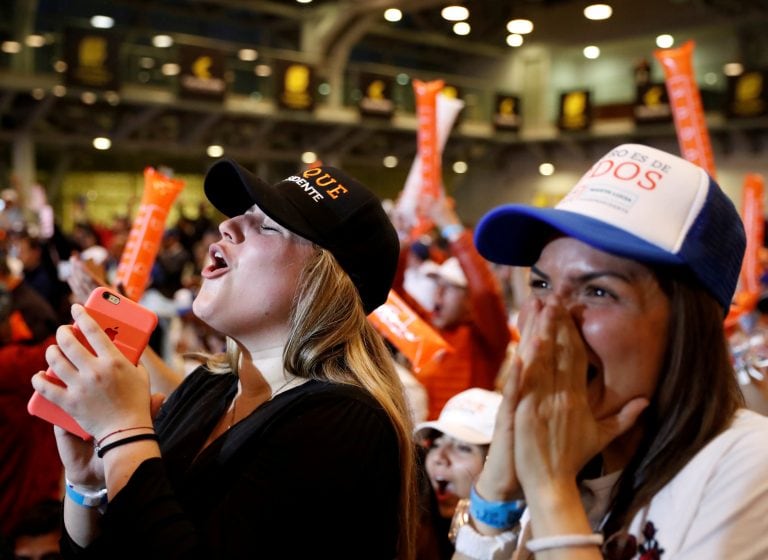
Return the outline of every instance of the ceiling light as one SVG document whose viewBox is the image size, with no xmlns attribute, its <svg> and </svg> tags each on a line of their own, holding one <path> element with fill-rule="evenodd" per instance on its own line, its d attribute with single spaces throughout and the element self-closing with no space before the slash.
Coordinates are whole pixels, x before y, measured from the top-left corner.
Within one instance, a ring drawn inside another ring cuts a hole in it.
<svg viewBox="0 0 768 560">
<path fill-rule="evenodd" d="M 731 62 L 733 63 L 728 63 L 724 65 L 723 70 L 724 74 L 731 77 L 741 75 L 743 72 L 743 64 L 736 62 Z"/>
<path fill-rule="evenodd" d="M 400 73 L 395 77 L 396 81 L 399 85 L 404 86 L 408 84 L 410 80 L 410 78 L 408 74 L 404 73 Z"/>
<path fill-rule="evenodd" d="M 384 11 L 384 20 L 391 22 L 399 22 L 402 18 L 402 13 L 400 9 L 394 8 L 390 8 Z"/>
<path fill-rule="evenodd" d="M 90 22 L 91 26 L 95 28 L 106 29 L 112 28 L 114 25 L 114 19 L 108 16 L 102 15 L 95 15 L 91 17 Z"/>
<path fill-rule="evenodd" d="M 208 146 L 206 150 L 207 155 L 212 158 L 219 158 L 224 154 L 224 150 L 222 146 L 214 144 Z"/>
<path fill-rule="evenodd" d="M 34 48 L 38 48 L 43 46 L 46 44 L 46 40 L 44 36 L 37 34 L 32 34 L 27 36 L 25 40 L 25 44 L 30 47 Z"/>
<path fill-rule="evenodd" d="M 21 48 L 21 43 L 14 41 L 4 41 L 0 46 L 0 50 L 5 53 L 10 54 L 14 54 L 20 52 Z"/>
<path fill-rule="evenodd" d="M 456 22 L 453 26 L 453 32 L 457 35 L 464 36 L 469 34 L 471 30 L 471 26 L 466 21 Z"/>
<path fill-rule="evenodd" d="M 511 34 L 507 36 L 506 41 L 507 44 L 512 47 L 518 47 L 522 45 L 524 41 L 524 37 L 519 34 Z"/>
<path fill-rule="evenodd" d="M 144 69 L 150 69 L 154 67 L 156 63 L 155 59 L 154 59 L 150 57 L 141 57 L 139 60 L 139 66 Z"/>
<path fill-rule="evenodd" d="M 612 9 L 610 5 L 606 4 L 593 4 L 586 7 L 583 12 L 586 18 L 592 20 L 604 20 L 610 18 L 612 14 Z"/>
<path fill-rule="evenodd" d="M 162 65 L 161 70 L 162 74 L 166 76 L 174 76 L 179 74 L 181 69 L 179 64 L 173 63 L 166 63 Z"/>
<path fill-rule="evenodd" d="M 539 173 L 543 176 L 551 176 L 554 172 L 555 169 L 553 164 L 547 162 L 544 163 L 540 164 L 538 169 Z"/>
<path fill-rule="evenodd" d="M 656 37 L 656 43 L 657 47 L 662 48 L 667 48 L 672 47 L 674 43 L 674 39 L 672 35 L 666 34 L 662 34 Z"/>
<path fill-rule="evenodd" d="M 467 8 L 463 6 L 459 5 L 452 5 L 444 7 L 441 11 L 441 15 L 445 20 L 450 21 L 456 22 L 466 20 L 469 16 L 469 12 Z"/>
<path fill-rule="evenodd" d="M 120 95 L 116 91 L 111 90 L 104 92 L 104 98 L 109 105 L 115 106 L 119 104 L 120 100 Z"/>
<path fill-rule="evenodd" d="M 307 151 L 303 153 L 302 152 L 301 158 L 302 162 L 306 164 L 310 164 L 315 162 L 317 159 L 317 154 L 311 151 Z"/>
<path fill-rule="evenodd" d="M 53 87 L 51 91 L 52 91 L 53 95 L 57 97 L 61 97 L 65 96 L 67 92 L 67 88 L 64 85 L 58 84 L 54 86 Z"/>
<path fill-rule="evenodd" d="M 107 150 L 111 148 L 111 139 L 104 137 L 95 137 L 92 143 L 93 147 L 99 150 Z"/>
<path fill-rule="evenodd" d="M 389 168 L 395 168 L 398 164 L 398 159 L 396 156 L 392 155 L 388 155 L 383 158 L 382 164 L 383 162 L 384 167 Z"/>
<path fill-rule="evenodd" d="M 459 160 L 455 162 L 454 162 L 452 167 L 453 171 L 457 174 L 463 174 L 467 172 L 468 166 L 466 162 L 464 161 Z"/>
<path fill-rule="evenodd" d="M 600 51 L 599 47 L 592 45 L 583 48 L 583 54 L 586 58 L 591 59 L 597 59 L 600 55 Z"/>
<path fill-rule="evenodd" d="M 509 33 L 518 34 L 527 34 L 533 32 L 533 22 L 527 19 L 511 19 L 507 24 L 507 29 Z"/>
<path fill-rule="evenodd" d="M 95 103 L 97 99 L 97 97 L 95 93 L 90 91 L 86 91 L 81 94 L 81 101 L 85 104 L 87 105 L 91 105 Z"/>
<path fill-rule="evenodd" d="M 304 4 L 308 4 L 312 2 L 312 0 L 295 0 L 298 2 L 296 3 Z"/>
<path fill-rule="evenodd" d="M 715 85 L 718 81 L 718 75 L 714 72 L 707 72 L 704 76 L 704 82 L 708 85 Z"/>
<path fill-rule="evenodd" d="M 55 72 L 61 73 L 66 72 L 66 71 L 68 67 L 67 63 L 63 60 L 58 60 L 53 63 L 53 68 Z"/>
<path fill-rule="evenodd" d="M 259 77 L 267 77 L 272 74 L 272 70 L 270 66 L 266 64 L 259 64 L 254 67 L 254 73 Z"/>
<path fill-rule="evenodd" d="M 258 53 L 256 50 L 248 48 L 243 48 L 238 51 L 238 58 L 243 61 L 249 62 L 254 61 L 258 58 Z"/>
<path fill-rule="evenodd" d="M 170 35 L 159 34 L 161 35 L 156 35 L 152 38 L 152 42 L 153 46 L 160 48 L 167 48 L 173 45 L 173 39 Z"/>
<path fill-rule="evenodd" d="M 45 90 L 42 88 L 34 88 L 31 92 L 32 97 L 37 100 L 42 100 L 45 96 Z"/>
</svg>

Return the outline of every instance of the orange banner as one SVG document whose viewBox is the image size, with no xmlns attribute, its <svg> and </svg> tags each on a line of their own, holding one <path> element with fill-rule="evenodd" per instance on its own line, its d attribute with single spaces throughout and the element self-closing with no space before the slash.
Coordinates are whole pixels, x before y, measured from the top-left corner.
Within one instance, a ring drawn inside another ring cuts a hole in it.
<svg viewBox="0 0 768 560">
<path fill-rule="evenodd" d="M 750 173 L 745 176 L 742 197 L 742 218 L 745 230 L 747 244 L 740 274 L 739 287 L 725 321 L 725 326 L 728 331 L 736 327 L 741 317 L 754 311 L 757 305 L 761 291 L 761 284 L 760 279 L 763 272 L 760 256 L 763 247 L 764 225 L 764 205 L 763 201 L 764 191 L 764 180 L 760 174 Z"/>
<path fill-rule="evenodd" d="M 764 180 L 760 174 L 750 173 L 745 176 L 742 198 L 742 217 L 745 229 L 747 242 L 746 250 L 740 276 L 741 289 L 750 292 L 758 293 L 761 291 L 760 278 L 763 272 L 760 260 L 760 251 L 763 246 L 764 228 Z"/>
<path fill-rule="evenodd" d="M 444 86 L 444 81 L 440 80 L 425 82 L 418 80 L 412 80 L 416 98 L 416 109 L 418 122 L 417 137 L 417 156 L 420 162 L 420 193 L 417 211 L 417 222 L 414 228 L 420 232 L 427 231 L 432 226 L 426 216 L 427 210 L 439 195 L 442 188 L 441 151 L 438 144 L 437 127 L 437 96 Z"/>
<path fill-rule="evenodd" d="M 408 306 L 394 291 L 390 291 L 388 298 L 385 304 L 376 309 L 368 318 L 377 330 L 410 360 L 413 372 L 418 374 L 426 364 L 442 355 L 453 350 L 443 338 L 425 321 Z"/>
<path fill-rule="evenodd" d="M 150 279 L 151 270 L 159 250 L 168 214 L 176 198 L 184 186 L 184 181 L 170 178 L 148 166 L 144 171 L 145 186 L 143 196 L 116 273 L 115 285 L 121 287 L 126 295 L 134 301 L 139 301 Z"/>
<path fill-rule="evenodd" d="M 670 106 L 672 111 L 677 135 L 682 157 L 702 167 L 714 178 L 716 174 L 713 153 L 704 115 L 700 92 L 695 80 L 692 65 L 692 56 L 695 43 L 689 40 L 679 48 L 655 50 L 654 55 L 663 67 Z"/>
</svg>

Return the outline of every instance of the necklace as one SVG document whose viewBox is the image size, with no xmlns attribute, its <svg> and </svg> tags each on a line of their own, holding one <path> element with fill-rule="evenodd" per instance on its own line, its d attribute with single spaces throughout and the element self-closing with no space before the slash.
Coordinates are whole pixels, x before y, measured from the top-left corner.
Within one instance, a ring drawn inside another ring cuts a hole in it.
<svg viewBox="0 0 768 560">
<path fill-rule="evenodd" d="M 226 430 L 229 430 L 236 422 L 236 407 L 239 394 L 238 392 L 233 399 L 230 418 Z M 280 393 L 287 389 L 288 386 L 299 377 L 294 376 L 277 388 L 265 402 L 267 402 L 271 400 Z"/>
</svg>

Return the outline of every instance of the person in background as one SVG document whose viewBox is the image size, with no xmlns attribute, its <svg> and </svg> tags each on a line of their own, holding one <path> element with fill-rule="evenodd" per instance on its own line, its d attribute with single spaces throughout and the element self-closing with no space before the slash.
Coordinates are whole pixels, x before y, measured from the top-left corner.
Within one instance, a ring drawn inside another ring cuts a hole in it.
<svg viewBox="0 0 768 560">
<path fill-rule="evenodd" d="M 27 403 L 32 394 L 31 377 L 41 369 L 46 368 L 45 353 L 47 347 L 55 342 L 52 330 L 49 335 L 35 339 L 18 311 L 14 317 L 12 293 L 0 282 L 0 458 L 0 535 L 8 537 L 12 530 L 26 510 L 39 501 L 49 499 L 61 500 L 63 492 L 62 480 L 63 468 L 59 458 L 53 433 L 49 424 L 27 412 Z"/>
<path fill-rule="evenodd" d="M 746 243 L 742 220 L 729 198 L 703 169 L 683 159 L 648 146 L 625 143 L 601 157 L 554 209 L 509 204 L 492 210 L 479 223 L 475 237 L 479 251 L 492 262 L 531 267 L 531 293 L 520 314 L 521 341 L 505 391 L 487 460 L 470 501 L 471 522 L 461 527 L 456 541 L 457 557 L 568 560 L 635 559 L 639 558 L 756 560 L 768 558 L 768 445 L 768 418 L 745 409 L 724 335 L 724 323 L 738 280 Z M 524 494 L 526 511 L 513 502 Z"/>
<path fill-rule="evenodd" d="M 38 503 L 28 509 L 16 525 L 11 535 L 12 559 L 17 560 L 58 560 L 62 559 L 59 542 L 62 534 L 62 502 L 58 500 L 47 500 Z"/>
<path fill-rule="evenodd" d="M 505 356 L 510 337 L 505 306 L 498 282 L 488 264 L 477 252 L 474 246 L 471 232 L 464 227 L 448 199 L 443 197 L 435 201 L 431 214 L 432 220 L 448 243 L 450 256 L 432 275 L 435 285 L 434 304 L 432 309 L 424 309 L 403 287 L 405 261 L 403 255 L 410 249 L 407 241 L 402 241 L 401 261 L 394 287 L 398 294 L 421 316 L 431 324 L 454 350 L 429 364 L 419 372 L 418 379 L 425 385 L 429 399 L 429 419 L 434 419 L 450 397 L 472 386 L 490 390 L 494 389 L 495 380 Z M 401 240 L 407 239 L 407 232 L 400 231 Z"/>
<path fill-rule="evenodd" d="M 456 395 L 447 402 L 437 420 L 416 424 L 415 437 L 425 451 L 424 468 L 429 484 L 428 492 L 436 501 L 436 510 L 424 520 L 424 530 L 433 531 L 437 540 L 438 558 L 450 558 L 453 552 L 452 540 L 449 536 L 452 521 L 458 509 L 464 512 L 463 503 L 470 498 L 470 490 L 483 466 L 492 437 L 495 419 L 502 397 L 500 393 L 478 388 L 471 388 Z"/>
<path fill-rule="evenodd" d="M 73 305 L 73 318 L 95 352 L 95 356 L 78 342 L 69 326 L 60 328 L 45 357 L 67 388 L 50 383 L 42 373 L 32 380 L 36 390 L 71 414 L 94 438 L 95 446 L 56 428 L 66 479 L 64 556 L 71 558 L 372 558 L 412 558 L 415 503 L 415 453 L 405 396 L 384 342 L 365 317 L 386 300 L 397 265 L 399 246 L 396 232 L 376 197 L 355 179 L 332 167 L 311 167 L 270 186 L 232 160 L 219 160 L 209 170 L 203 182 L 207 198 L 228 218 L 219 225 L 220 239 L 210 246 L 202 285 L 192 305 L 197 316 L 228 337 L 227 353 L 213 356 L 187 377 L 162 405 L 153 423 L 152 414 L 159 401 L 151 396 L 147 371 L 128 362 L 80 305 Z"/>
</svg>

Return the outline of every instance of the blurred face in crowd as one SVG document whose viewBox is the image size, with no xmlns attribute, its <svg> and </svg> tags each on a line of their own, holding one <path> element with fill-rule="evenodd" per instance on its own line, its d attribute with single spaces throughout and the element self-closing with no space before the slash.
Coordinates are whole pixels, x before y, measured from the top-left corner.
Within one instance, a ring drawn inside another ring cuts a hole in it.
<svg viewBox="0 0 768 560">
<path fill-rule="evenodd" d="M 441 329 L 449 328 L 468 318 L 469 308 L 467 289 L 441 279 L 435 278 L 436 288 L 434 298 L 434 306 L 431 319 L 432 323 L 436 328 Z"/>
<path fill-rule="evenodd" d="M 30 270 L 35 268 L 40 265 L 42 256 L 40 247 L 34 245 L 27 237 L 20 237 L 14 244 L 17 255 L 23 265 L 25 270 Z"/>
<path fill-rule="evenodd" d="M 255 205 L 244 214 L 225 220 L 219 227 L 221 239 L 209 247 L 209 264 L 202 270 L 203 284 L 193 304 L 195 314 L 213 328 L 248 347 L 255 343 L 260 346 L 281 344 L 286 340 L 290 312 L 301 272 L 315 250 L 312 244 L 273 221 Z"/>
<path fill-rule="evenodd" d="M 59 541 L 61 537 L 59 530 L 45 534 L 32 536 L 30 535 L 21 536 L 16 539 L 14 546 L 14 560 L 59 560 L 61 557 Z"/>
<path fill-rule="evenodd" d="M 430 440 L 425 465 L 430 482 L 435 492 L 441 517 L 448 518 L 453 516 L 458 501 L 463 498 L 469 498 L 471 487 L 482 469 L 486 457 L 487 446 L 471 444 L 438 432 L 434 439 Z"/>
<path fill-rule="evenodd" d="M 547 244 L 530 272 L 531 295 L 521 310 L 520 325 L 524 326 L 534 312 L 532 304 L 535 300 L 558 301 L 568 309 L 581 335 L 588 357 L 588 400 L 597 419 L 617 413 L 625 403 L 636 397 L 651 398 L 655 391 L 667 342 L 670 302 L 650 268 L 638 262 L 606 253 L 573 238 L 559 237 Z"/>
</svg>

